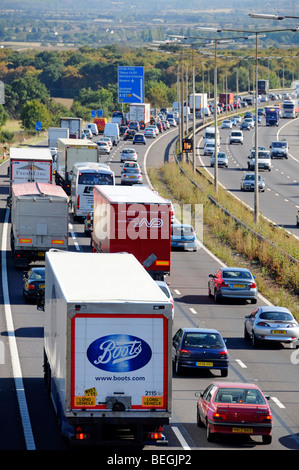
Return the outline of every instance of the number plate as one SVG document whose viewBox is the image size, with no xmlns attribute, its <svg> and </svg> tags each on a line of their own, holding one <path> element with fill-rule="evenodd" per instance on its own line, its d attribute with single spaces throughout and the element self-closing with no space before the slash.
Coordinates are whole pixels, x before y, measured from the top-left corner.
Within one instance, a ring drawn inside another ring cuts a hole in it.
<svg viewBox="0 0 299 470">
<path fill-rule="evenodd" d="M 253 428 L 242 428 L 234 427 L 233 429 L 232 427 L 232 432 L 235 433 L 244 433 L 249 434 L 253 433 Z"/>
<path fill-rule="evenodd" d="M 213 362 L 197 362 L 196 365 L 199 366 L 211 367 L 213 366 Z"/>
<path fill-rule="evenodd" d="M 285 334 L 288 333 L 284 330 L 271 330 L 271 334 Z"/>
<path fill-rule="evenodd" d="M 243 284 L 234 284 L 233 287 L 236 288 L 243 288 L 246 286 Z"/>
</svg>

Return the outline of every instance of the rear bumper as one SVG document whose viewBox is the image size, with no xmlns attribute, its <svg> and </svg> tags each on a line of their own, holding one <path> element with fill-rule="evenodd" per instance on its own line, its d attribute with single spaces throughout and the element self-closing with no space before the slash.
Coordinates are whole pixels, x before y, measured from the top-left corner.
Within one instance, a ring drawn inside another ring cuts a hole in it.
<svg viewBox="0 0 299 470">
<path fill-rule="evenodd" d="M 272 435 L 272 423 L 216 423 L 212 420 L 208 420 L 211 432 L 217 433 L 237 435 Z"/>
</svg>

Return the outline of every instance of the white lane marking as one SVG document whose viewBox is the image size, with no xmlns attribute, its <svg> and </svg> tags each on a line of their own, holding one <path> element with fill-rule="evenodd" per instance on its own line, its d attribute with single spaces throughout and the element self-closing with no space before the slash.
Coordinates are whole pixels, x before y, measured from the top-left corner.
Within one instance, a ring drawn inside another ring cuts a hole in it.
<svg viewBox="0 0 299 470">
<path fill-rule="evenodd" d="M 236 362 L 243 368 L 247 368 L 247 367 L 241 360 L 237 359 L 236 358 Z"/>
<path fill-rule="evenodd" d="M 192 308 L 190 308 L 191 313 L 196 314 L 197 314 L 196 310 Z"/>
<path fill-rule="evenodd" d="M 275 402 L 278 407 L 283 409 L 284 408 L 286 407 L 275 397 L 272 397 L 271 395 L 271 399 Z"/>
<path fill-rule="evenodd" d="M 182 446 L 184 450 L 189 450 L 191 449 L 189 445 L 188 445 L 186 441 L 179 430 L 176 426 L 172 426 L 173 431 L 175 434 L 177 438 Z"/>
<path fill-rule="evenodd" d="M 174 291 L 177 295 L 181 295 L 180 291 L 176 289 L 174 289 Z"/>
<path fill-rule="evenodd" d="M 8 338 L 12 364 L 13 373 L 21 418 L 27 450 L 35 450 L 35 445 L 26 399 L 25 390 L 22 377 L 22 373 L 19 358 L 11 309 L 10 304 L 6 261 L 8 228 L 9 211 L 6 211 L 5 220 L 4 220 L 1 252 L 2 274 L 2 284 L 4 303 L 4 307 Z"/>
</svg>

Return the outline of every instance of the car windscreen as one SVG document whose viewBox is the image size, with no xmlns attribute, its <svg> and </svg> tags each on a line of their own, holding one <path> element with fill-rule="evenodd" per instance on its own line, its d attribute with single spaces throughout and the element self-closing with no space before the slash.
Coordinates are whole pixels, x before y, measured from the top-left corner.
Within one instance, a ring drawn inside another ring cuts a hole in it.
<svg viewBox="0 0 299 470">
<path fill-rule="evenodd" d="M 210 333 L 202 332 L 204 333 L 196 332 L 187 333 L 184 338 L 183 343 L 183 347 L 206 348 L 224 348 L 224 343 L 220 335 L 216 333 Z"/>
<path fill-rule="evenodd" d="M 236 271 L 228 270 L 223 270 L 222 275 L 223 273 L 223 278 L 228 279 L 252 279 L 252 276 L 250 272 L 246 271 L 242 271 L 234 270 Z"/>
<path fill-rule="evenodd" d="M 259 390 L 245 387 L 243 388 L 225 387 L 221 387 L 217 392 L 214 401 L 217 403 L 226 403 L 251 404 L 266 404 L 265 399 Z"/>
<path fill-rule="evenodd" d="M 259 316 L 260 320 L 261 319 L 272 321 L 292 321 L 293 319 L 292 315 L 290 313 L 286 312 L 278 312 L 272 311 L 274 312 L 262 312 Z"/>
<path fill-rule="evenodd" d="M 78 182 L 79 185 L 86 185 L 90 186 L 95 185 L 113 185 L 113 177 L 112 173 L 106 173 L 97 172 L 93 173 L 82 173 L 79 175 Z"/>
<path fill-rule="evenodd" d="M 278 143 L 272 143 L 272 148 L 286 148 L 286 143 L 280 142 L 276 142 Z"/>
</svg>

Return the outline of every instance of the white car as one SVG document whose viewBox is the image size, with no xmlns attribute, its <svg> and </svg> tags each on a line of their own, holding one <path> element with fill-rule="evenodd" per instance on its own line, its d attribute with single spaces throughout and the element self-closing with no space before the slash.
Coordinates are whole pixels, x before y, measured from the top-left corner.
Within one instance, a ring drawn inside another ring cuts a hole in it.
<svg viewBox="0 0 299 470">
<path fill-rule="evenodd" d="M 231 129 L 233 125 L 232 121 L 230 120 L 223 120 L 221 126 L 222 129 L 229 128 Z"/>
<path fill-rule="evenodd" d="M 213 155 L 215 152 L 215 143 L 206 143 L 204 146 L 204 155 Z"/>
<path fill-rule="evenodd" d="M 110 154 L 110 152 L 111 150 L 109 145 L 108 142 L 100 141 L 97 142 L 98 152 L 101 154 Z"/>
<path fill-rule="evenodd" d="M 254 128 L 255 127 L 255 123 L 253 118 L 250 118 L 248 117 L 243 120 L 248 123 L 249 123 L 250 127 Z"/>
<path fill-rule="evenodd" d="M 174 317 L 174 302 L 171 291 L 170 291 L 169 287 L 165 281 L 161 281 L 157 280 L 154 282 L 156 282 L 162 291 L 170 301 L 172 304 L 172 317 Z"/>
<path fill-rule="evenodd" d="M 113 143 L 110 137 L 101 137 L 101 139 L 97 142 L 107 142 L 110 148 L 111 151 L 113 147 Z"/>
<path fill-rule="evenodd" d="M 155 125 L 149 125 L 147 128 L 153 129 L 155 132 L 157 137 L 159 134 L 159 130 L 157 126 Z"/>
<path fill-rule="evenodd" d="M 128 160 L 131 161 L 137 161 L 137 152 L 132 148 L 124 148 L 121 153 L 120 156 L 120 161 L 123 162 Z"/>
<path fill-rule="evenodd" d="M 145 137 L 155 138 L 156 137 L 156 133 L 154 129 L 148 127 L 144 129 L 144 133 L 143 131 Z"/>
<path fill-rule="evenodd" d="M 171 126 L 175 127 L 177 124 L 176 120 L 173 118 L 168 118 L 168 121 L 170 125 Z"/>
</svg>

